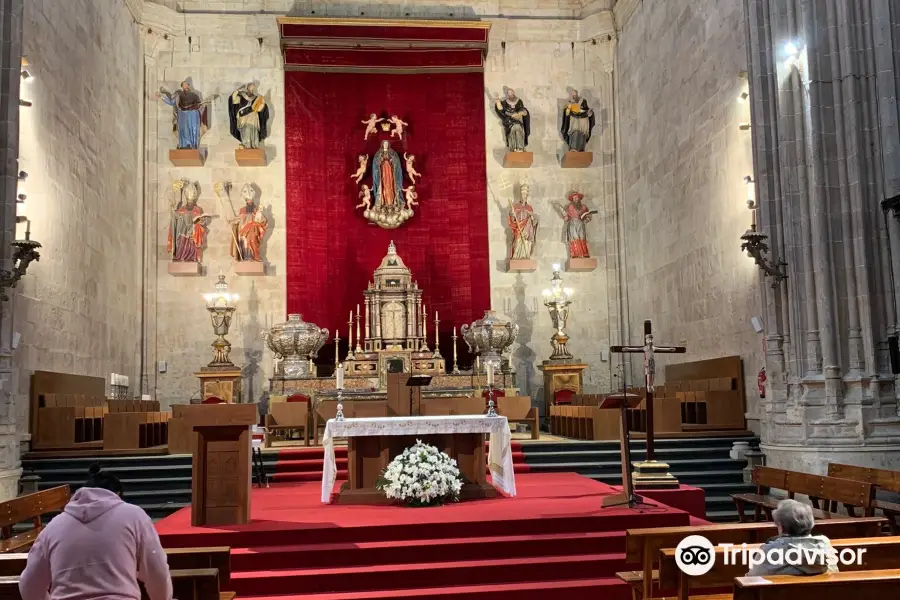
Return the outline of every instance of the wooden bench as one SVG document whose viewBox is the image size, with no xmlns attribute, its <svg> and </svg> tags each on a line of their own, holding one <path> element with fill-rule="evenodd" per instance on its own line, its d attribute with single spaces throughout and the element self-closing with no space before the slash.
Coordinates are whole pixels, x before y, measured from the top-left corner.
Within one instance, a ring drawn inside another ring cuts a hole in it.
<svg viewBox="0 0 900 600">
<path fill-rule="evenodd" d="M 309 446 L 310 437 L 309 412 L 309 401 L 279 402 L 273 402 L 270 398 L 269 412 L 265 417 L 265 425 L 267 432 L 264 443 L 267 448 L 271 447 L 273 434 L 280 431 L 302 430 L 303 434 L 304 445 Z"/>
<path fill-rule="evenodd" d="M 855 508 L 861 508 L 867 516 L 872 514 L 872 503 L 875 498 L 875 488 L 871 483 L 840 478 L 808 474 L 762 466 L 753 468 L 752 481 L 757 487 L 756 493 L 738 494 L 732 495 L 741 521 L 745 519 L 744 509 L 748 503 L 754 507 L 755 520 L 760 520 L 760 512 L 764 511 L 767 519 L 771 519 L 771 513 L 784 498 L 770 495 L 770 489 L 786 490 L 788 498 L 794 498 L 796 494 L 807 495 L 814 509 L 814 516 L 818 519 L 826 519 L 836 517 L 838 504 L 844 504 L 849 515 L 853 516 Z"/>
<path fill-rule="evenodd" d="M 538 409 L 532 406 L 532 400 L 530 396 L 504 396 L 496 400 L 497 408 L 496 412 L 502 416 L 506 416 L 509 423 L 525 423 L 529 425 L 531 432 L 531 437 L 534 441 L 540 438 Z"/>
<path fill-rule="evenodd" d="M 68 501 L 70 496 L 70 490 L 68 485 L 63 485 L 18 497 L 0 504 L 0 549 L 0 553 L 6 553 L 26 550 L 31 547 L 38 535 L 44 528 L 41 517 L 48 514 L 61 511 Z M 13 526 L 29 520 L 33 521 L 33 527 L 27 531 L 14 535 L 12 531 Z"/>
<path fill-rule="evenodd" d="M 205 568 L 203 569 L 177 570 L 170 571 L 173 587 L 173 597 L 179 600 L 221 600 L 219 588 L 219 578 L 217 570 L 213 568 Z M 0 600 L 22 600 L 19 591 L 19 576 L 0 576 Z M 147 595 L 142 586 L 142 600 L 150 600 Z"/>
<path fill-rule="evenodd" d="M 845 600 L 850 597 L 858 600 L 883 599 L 896 598 L 900 585 L 900 569 L 845 572 L 802 577 L 793 576 L 741 577 L 734 580 L 733 600 Z"/>
<path fill-rule="evenodd" d="M 715 547 L 716 556 L 713 568 L 704 575 L 694 576 L 686 575 L 676 564 L 676 548 L 662 549 L 660 554 L 659 575 L 659 588 L 664 591 L 677 590 L 677 600 L 688 600 L 692 590 L 729 587 L 735 578 L 745 576 L 749 568 L 738 560 L 726 565 L 724 560 L 726 548 Z M 840 571 L 858 571 L 895 568 L 900 566 L 900 537 L 882 537 L 839 539 L 833 540 L 832 545 L 837 552 L 845 549 L 864 550 L 861 564 L 839 565 Z M 757 549 L 761 544 L 748 544 L 747 549 Z M 742 547 L 737 545 L 738 551 Z"/>
<path fill-rule="evenodd" d="M 639 529 L 626 530 L 626 563 L 642 566 L 640 570 L 617 573 L 617 576 L 631 586 L 634 600 L 653 597 L 652 590 L 654 581 L 658 580 L 658 572 L 654 571 L 654 566 L 658 563 L 660 551 L 665 548 L 674 548 L 687 535 L 702 535 L 715 545 L 722 543 L 761 543 L 778 534 L 774 523 L 751 523 Z M 865 517 L 861 518 L 843 517 L 817 522 L 814 528 L 814 533 L 824 535 L 832 539 L 874 537 L 878 535 L 886 520 L 880 517 Z"/>
<path fill-rule="evenodd" d="M 829 463 L 828 470 L 828 476 L 867 482 L 875 486 L 877 490 L 900 493 L 900 472 L 882 469 L 860 467 L 834 463 Z M 900 535 L 900 504 L 875 498 L 872 503 L 873 509 L 880 509 L 888 519 L 892 535 Z"/>
<path fill-rule="evenodd" d="M 212 570 L 216 572 L 218 596 L 218 600 L 233 600 L 235 593 L 227 590 L 231 587 L 231 580 L 230 547 L 199 547 L 197 548 L 171 548 L 165 550 L 168 564 L 172 571 L 173 587 L 179 578 L 183 579 L 191 577 L 190 573 L 199 571 Z M 16 582 L 26 566 L 28 554 L 23 553 L 0 554 L 0 578 L 15 578 Z M 200 581 L 201 587 L 209 584 L 203 581 L 205 574 Z M 182 600 L 177 589 L 174 596 Z M 0 593 L 0 600 L 4 595 Z"/>
</svg>

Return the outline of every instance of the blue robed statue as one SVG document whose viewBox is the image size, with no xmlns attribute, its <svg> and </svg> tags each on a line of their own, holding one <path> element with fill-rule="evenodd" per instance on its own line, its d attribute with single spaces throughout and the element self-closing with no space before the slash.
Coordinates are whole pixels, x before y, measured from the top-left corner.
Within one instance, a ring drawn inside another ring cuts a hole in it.
<svg viewBox="0 0 900 600">
<path fill-rule="evenodd" d="M 208 128 L 207 110 L 210 100 L 202 101 L 199 93 L 194 90 L 188 81 L 182 81 L 179 89 L 171 93 L 162 88 L 159 95 L 166 104 L 174 108 L 174 127 L 178 140 L 177 149 L 199 149 L 199 140 Z"/>
<path fill-rule="evenodd" d="M 392 149 L 389 141 L 384 140 L 375 155 L 372 164 L 373 184 L 375 199 L 375 206 L 390 209 L 400 209 L 404 206 L 403 185 L 403 175 L 399 155 Z"/>
</svg>

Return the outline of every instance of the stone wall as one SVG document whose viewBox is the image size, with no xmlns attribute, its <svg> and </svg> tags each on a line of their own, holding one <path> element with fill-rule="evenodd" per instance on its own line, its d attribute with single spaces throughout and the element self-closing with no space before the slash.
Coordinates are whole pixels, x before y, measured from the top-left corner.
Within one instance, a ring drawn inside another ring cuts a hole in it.
<svg viewBox="0 0 900 600">
<path fill-rule="evenodd" d="M 180 14 L 148 2 L 141 17 L 156 45 L 147 55 L 147 89 L 172 88 L 188 76 L 204 95 L 220 94 L 212 109 L 212 128 L 200 142 L 209 152 L 203 168 L 173 168 L 167 156 L 174 143 L 169 126 L 170 110 L 150 94 L 147 99 L 147 139 L 148 196 L 155 205 L 149 217 L 154 264 L 149 266 L 147 311 L 156 321 L 147 329 L 146 386 L 164 402 L 185 401 L 198 387 L 192 372 L 207 362 L 212 332 L 199 295 L 211 288 L 218 273 L 227 274 L 231 287 L 243 297 L 230 337 L 235 361 L 249 366 L 245 395 L 258 398 L 271 369 L 271 357 L 258 332 L 285 318 L 284 91 L 277 27 L 273 15 Z M 522 390 L 537 397 L 542 388 L 540 374 L 530 366 L 549 356 L 552 330 L 546 309 L 540 305 L 541 290 L 549 284 L 552 262 L 566 262 L 561 220 L 552 203 L 564 203 L 568 190 L 582 190 L 590 207 L 601 211 L 588 228 L 592 252 L 600 259 L 597 272 L 565 275 L 566 285 L 576 288 L 576 307 L 569 324 L 574 332 L 571 350 L 590 364 L 586 384 L 597 391 L 608 386 L 609 372 L 600 355 L 610 342 L 609 331 L 618 329 L 615 305 L 617 277 L 607 275 L 615 269 L 614 161 L 612 115 L 612 44 L 603 36 L 600 44 L 590 41 L 610 25 L 610 17 L 594 22 L 586 35 L 582 20 L 494 20 L 485 76 L 492 284 L 492 307 L 515 317 L 522 327 L 520 342 L 513 352 Z M 215 198 L 213 183 L 231 179 L 238 190 L 247 180 L 259 186 L 273 228 L 265 246 L 269 264 L 266 277 L 232 277 L 225 216 L 231 212 Z M 212 221 L 202 277 L 174 277 L 168 274 L 165 248 L 172 180 L 184 177 L 201 182 L 201 208 L 222 216 Z M 273 117 L 267 148 L 271 161 L 265 168 L 238 168 L 232 155 L 237 143 L 228 133 L 226 96 L 242 82 L 259 80 L 261 92 L 268 96 Z M 579 87 L 597 112 L 599 124 L 589 147 L 596 155 L 590 169 L 561 169 L 558 156 L 564 145 L 559 134 L 559 110 L 568 86 Z M 536 154 L 532 169 L 512 171 L 501 167 L 503 148 L 501 125 L 490 109 L 489 94 L 501 93 L 504 85 L 516 88 L 532 114 L 532 136 L 529 149 Z M 538 271 L 518 276 L 504 272 L 509 235 L 506 221 L 508 203 L 520 182 L 530 183 L 532 202 L 541 218 L 537 247 Z M 166 373 L 153 373 L 158 360 L 166 363 Z M 401 16 L 393 6 L 393 14 L 383 8 L 378 16 Z M 339 14 L 337 5 L 329 3 L 329 14 Z"/>
<path fill-rule="evenodd" d="M 750 225 L 744 176 L 752 174 L 751 137 L 738 124 L 751 121 L 748 105 L 735 100 L 748 86 L 738 73 L 747 70 L 742 2 L 714 0 L 675 2 L 667 0 L 644 0 L 625 24 L 617 48 L 618 109 L 622 223 L 625 252 L 626 303 L 632 343 L 639 343 L 643 319 L 652 319 L 657 343 L 687 345 L 687 354 L 657 361 L 661 380 L 666 362 L 687 361 L 737 354 L 743 356 L 750 417 L 756 415 L 756 374 L 762 366 L 762 338 L 751 329 L 750 318 L 760 313 L 758 269 L 740 250 L 740 237 Z M 631 375 L 641 377 L 637 358 Z"/>
<path fill-rule="evenodd" d="M 20 432 L 27 432 L 29 377 L 35 369 L 100 376 L 114 372 L 133 376 L 138 375 L 141 339 L 141 240 L 143 236 L 140 145 L 144 123 L 139 111 L 142 80 L 141 39 L 131 14 L 123 3 L 86 0 L 24 2 L 23 54 L 28 58 L 34 78 L 21 92 L 34 106 L 20 111 L 20 168 L 28 172 L 24 213 L 31 221 L 31 237 L 43 244 L 40 261 L 32 264 L 17 291 L 13 328 L 22 335 L 17 351 L 18 373 L 17 421 Z"/>
</svg>

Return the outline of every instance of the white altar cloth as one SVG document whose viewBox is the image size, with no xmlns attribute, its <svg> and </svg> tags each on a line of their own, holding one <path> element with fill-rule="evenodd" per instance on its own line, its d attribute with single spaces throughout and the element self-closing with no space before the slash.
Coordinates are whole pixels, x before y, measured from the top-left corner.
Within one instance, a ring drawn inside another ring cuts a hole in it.
<svg viewBox="0 0 900 600">
<path fill-rule="evenodd" d="M 324 462 L 321 497 L 323 503 L 329 503 L 336 479 L 336 465 L 334 449 L 334 438 L 340 438 L 391 435 L 422 435 L 462 433 L 490 433 L 488 464 L 494 486 L 509 497 L 516 496 L 516 491 L 511 446 L 511 435 L 508 420 L 503 416 L 491 417 L 474 415 L 467 416 L 395 417 L 373 418 L 351 418 L 340 421 L 333 419 L 327 421 L 323 438 Z"/>
</svg>

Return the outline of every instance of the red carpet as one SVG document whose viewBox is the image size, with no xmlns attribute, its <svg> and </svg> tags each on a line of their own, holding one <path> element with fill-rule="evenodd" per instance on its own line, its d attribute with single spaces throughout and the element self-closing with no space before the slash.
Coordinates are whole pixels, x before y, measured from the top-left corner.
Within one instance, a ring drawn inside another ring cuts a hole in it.
<svg viewBox="0 0 900 600">
<path fill-rule="evenodd" d="M 215 528 L 191 528 L 189 509 L 183 509 L 156 524 L 165 547 L 230 545 L 233 549 L 231 587 L 240 597 L 275 596 L 309 600 L 389 598 L 394 600 L 446 596 L 474 599 L 531 599 L 566 596 L 566 600 L 581 599 L 628 600 L 630 590 L 613 575 L 624 568 L 624 532 L 625 528 L 690 525 L 690 516 L 685 512 L 662 505 L 640 511 L 623 508 L 600 508 L 600 499 L 613 492 L 610 487 L 575 474 L 528 474 L 517 477 L 518 496 L 462 503 L 427 509 L 323 505 L 319 501 L 320 485 L 312 483 L 253 490 L 250 525 Z"/>
<path fill-rule="evenodd" d="M 321 481 L 324 456 L 324 451 L 322 447 L 292 447 L 288 448 L 278 448 L 277 453 L 276 472 L 271 476 L 271 481 L 277 483 L 291 483 Z M 514 473 L 520 474 L 529 472 L 529 467 L 525 462 L 525 456 L 520 442 L 512 442 Z M 346 446 L 339 446 L 335 448 L 336 463 L 338 471 L 337 479 L 347 479 L 347 451 Z"/>
</svg>

